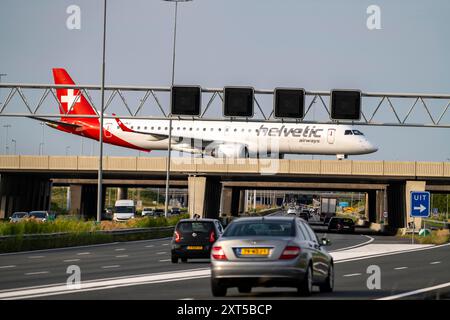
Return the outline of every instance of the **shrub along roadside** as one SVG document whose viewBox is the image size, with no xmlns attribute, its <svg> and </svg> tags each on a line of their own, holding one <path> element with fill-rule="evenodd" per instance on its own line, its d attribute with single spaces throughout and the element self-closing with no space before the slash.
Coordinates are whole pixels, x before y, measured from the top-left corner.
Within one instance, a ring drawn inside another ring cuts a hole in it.
<svg viewBox="0 0 450 320">
<path fill-rule="evenodd" d="M 186 215 L 166 218 L 139 218 L 131 220 L 125 223 L 120 223 L 104 221 L 100 224 L 90 221 L 69 221 L 62 219 L 58 219 L 52 222 L 41 223 L 34 221 L 26 221 L 14 224 L 12 223 L 0 223 L 0 252 L 10 252 L 57 248 L 115 242 L 154 239 L 168 237 L 173 234 L 173 227 L 180 219 L 188 217 Z M 127 228 L 127 232 L 122 231 Z"/>
<path fill-rule="evenodd" d="M 433 230 L 430 235 L 424 236 L 420 236 L 416 234 L 414 236 L 414 241 L 415 243 L 424 244 L 433 244 L 437 245 L 444 244 L 450 242 L 450 231 L 447 229 L 444 229 L 440 230 Z M 410 234 L 402 235 L 398 234 L 397 236 L 402 238 L 411 239 L 412 235 Z"/>
<path fill-rule="evenodd" d="M 68 232 L 75 233 L 87 233 L 102 230 L 110 230 L 134 228 L 145 228 L 158 227 L 173 226 L 181 219 L 190 217 L 187 215 L 181 215 L 166 218 L 164 217 L 157 218 L 147 217 L 131 219 L 128 221 L 124 222 L 102 221 L 99 225 L 94 221 L 88 221 L 76 220 L 69 216 L 57 218 L 55 221 L 50 221 L 43 223 L 32 219 L 23 221 L 16 223 L 4 222 L 0 222 L 0 236 L 17 235 L 42 234 Z"/>
</svg>

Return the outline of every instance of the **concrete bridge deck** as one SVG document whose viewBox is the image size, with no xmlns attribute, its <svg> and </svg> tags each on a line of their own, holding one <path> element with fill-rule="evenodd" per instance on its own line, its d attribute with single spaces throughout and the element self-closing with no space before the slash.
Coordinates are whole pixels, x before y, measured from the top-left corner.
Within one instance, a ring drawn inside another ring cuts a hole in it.
<svg viewBox="0 0 450 320">
<path fill-rule="evenodd" d="M 450 179 L 450 162 L 389 161 L 334 160 L 241 159 L 193 158 L 172 158 L 171 165 L 171 172 L 185 174 L 244 175 L 280 175 L 343 176 L 366 177 L 411 177 L 423 179 L 432 179 L 437 178 Z M 98 168 L 98 158 L 86 156 L 34 156 L 24 155 L 18 156 L 2 155 L 0 159 L 0 172 L 33 172 L 37 173 L 58 172 L 86 173 L 95 172 Z M 104 157 L 103 164 L 105 172 L 138 173 L 146 173 L 163 174 L 166 169 L 166 157 Z"/>
</svg>

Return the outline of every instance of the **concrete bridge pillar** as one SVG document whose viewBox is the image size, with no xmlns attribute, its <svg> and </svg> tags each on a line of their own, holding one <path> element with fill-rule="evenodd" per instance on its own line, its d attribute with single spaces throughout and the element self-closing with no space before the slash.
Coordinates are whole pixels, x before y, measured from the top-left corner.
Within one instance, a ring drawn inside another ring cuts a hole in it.
<svg viewBox="0 0 450 320">
<path fill-rule="evenodd" d="M 241 214 L 245 213 L 246 209 L 246 190 L 239 190 L 239 208 L 238 213 Z"/>
<path fill-rule="evenodd" d="M 120 187 L 118 188 L 117 189 L 117 200 L 123 200 L 128 199 L 128 188 L 126 187 Z"/>
<path fill-rule="evenodd" d="M 197 214 L 204 218 L 219 218 L 219 213 L 221 190 L 221 184 L 219 179 L 215 177 L 195 176 L 188 176 L 188 193 L 189 195 L 188 206 L 191 217 L 195 214 Z"/>
<path fill-rule="evenodd" d="M 221 203 L 221 214 L 224 215 L 231 216 L 232 210 L 231 211 L 232 195 L 232 188 L 225 188 L 225 186 L 222 190 Z"/>
<path fill-rule="evenodd" d="M 80 185 L 75 185 L 73 184 L 69 186 L 70 201 L 70 205 L 69 214 L 74 215 L 80 215 L 81 213 L 82 193 L 82 186 Z"/>
<path fill-rule="evenodd" d="M 0 219 L 7 218 L 17 211 L 50 210 L 51 192 L 51 180 L 44 176 L 28 174 L 2 174 L 0 177 Z"/>
<path fill-rule="evenodd" d="M 369 222 L 376 223 L 377 217 L 377 190 L 371 190 L 367 192 L 368 196 L 368 218 Z"/>
<path fill-rule="evenodd" d="M 70 198 L 71 208 L 69 212 L 74 215 L 80 215 L 84 218 L 89 219 L 96 219 L 97 205 L 97 185 L 74 185 L 70 185 Z M 104 206 L 106 197 L 106 192 L 102 192 L 102 211 L 104 210 Z"/>
</svg>

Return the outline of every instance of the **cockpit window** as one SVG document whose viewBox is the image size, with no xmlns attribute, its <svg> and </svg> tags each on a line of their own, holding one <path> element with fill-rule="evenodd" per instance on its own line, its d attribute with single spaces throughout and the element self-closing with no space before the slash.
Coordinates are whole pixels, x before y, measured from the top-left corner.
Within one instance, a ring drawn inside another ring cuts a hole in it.
<svg viewBox="0 0 450 320">
<path fill-rule="evenodd" d="M 344 136 L 345 135 L 353 135 L 352 130 L 345 130 Z"/>
<path fill-rule="evenodd" d="M 353 130 L 353 134 L 356 135 L 364 135 L 361 131 L 357 130 Z"/>
</svg>

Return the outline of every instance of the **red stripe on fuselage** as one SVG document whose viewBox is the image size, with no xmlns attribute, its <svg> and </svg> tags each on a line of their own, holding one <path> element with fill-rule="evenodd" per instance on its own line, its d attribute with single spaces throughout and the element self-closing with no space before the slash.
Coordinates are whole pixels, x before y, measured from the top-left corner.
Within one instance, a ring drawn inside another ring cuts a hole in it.
<svg viewBox="0 0 450 320">
<path fill-rule="evenodd" d="M 78 123 L 83 126 L 79 129 L 69 129 L 61 125 L 57 126 L 58 130 L 89 138 L 95 140 L 99 141 L 99 130 L 97 126 L 93 126 L 88 124 Z M 113 134 L 104 128 L 103 133 L 103 142 L 113 145 L 129 148 L 141 151 L 149 152 L 152 150 L 145 149 L 138 146 L 132 144 L 124 140 Z"/>
</svg>

